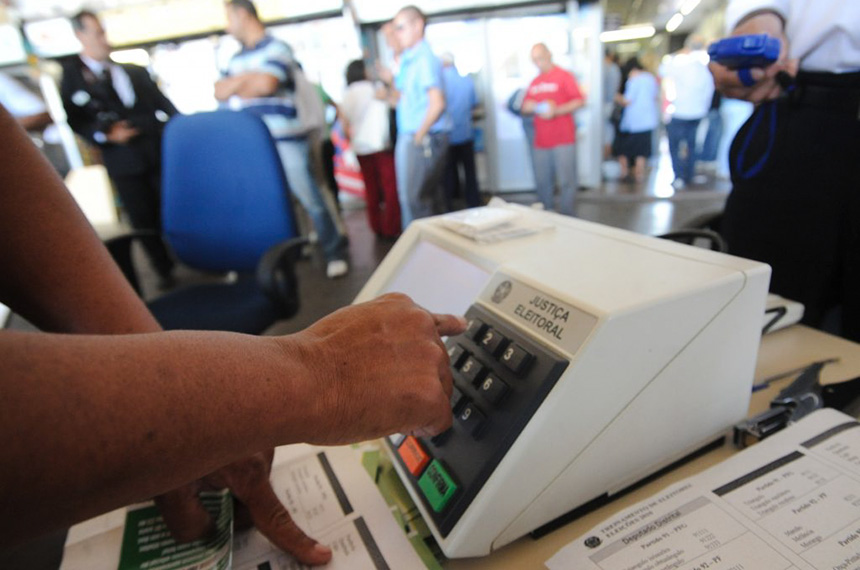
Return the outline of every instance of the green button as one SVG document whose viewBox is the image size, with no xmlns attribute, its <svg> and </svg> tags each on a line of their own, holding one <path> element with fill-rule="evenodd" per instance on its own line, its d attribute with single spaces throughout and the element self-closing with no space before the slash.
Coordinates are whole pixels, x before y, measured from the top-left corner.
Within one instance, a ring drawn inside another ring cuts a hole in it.
<svg viewBox="0 0 860 570">
<path fill-rule="evenodd" d="M 433 460 L 432 462 L 418 481 L 419 486 L 427 499 L 432 509 L 436 512 L 441 512 L 458 489 L 457 485 L 438 460 Z"/>
</svg>

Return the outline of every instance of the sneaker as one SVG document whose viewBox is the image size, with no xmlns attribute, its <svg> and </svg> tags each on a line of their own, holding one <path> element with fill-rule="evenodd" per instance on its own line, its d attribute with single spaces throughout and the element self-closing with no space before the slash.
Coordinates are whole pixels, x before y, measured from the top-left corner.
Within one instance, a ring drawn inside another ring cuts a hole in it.
<svg viewBox="0 0 860 570">
<path fill-rule="evenodd" d="M 698 174 L 693 177 L 692 182 L 695 185 L 703 185 L 708 183 L 709 179 L 707 175 L 702 174 Z"/>
<path fill-rule="evenodd" d="M 348 263 L 344 260 L 333 260 L 328 262 L 326 272 L 328 278 L 332 279 L 344 276 L 348 273 L 349 269 Z"/>
<path fill-rule="evenodd" d="M 679 178 L 676 178 L 672 183 L 672 187 L 676 189 L 677 190 L 681 190 L 685 188 L 686 184 L 684 180 Z"/>
</svg>

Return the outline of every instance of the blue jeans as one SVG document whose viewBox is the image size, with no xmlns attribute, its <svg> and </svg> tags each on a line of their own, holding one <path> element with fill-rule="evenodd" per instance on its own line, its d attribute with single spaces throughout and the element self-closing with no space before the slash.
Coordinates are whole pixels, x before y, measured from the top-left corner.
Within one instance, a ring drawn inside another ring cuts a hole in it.
<svg viewBox="0 0 860 570">
<path fill-rule="evenodd" d="M 672 164 L 675 177 L 689 183 L 693 177 L 696 158 L 696 134 L 701 119 L 692 119 L 692 120 L 672 118 L 666 127 Z M 686 147 L 686 156 L 682 157 L 680 148 L 683 142 Z"/>
<path fill-rule="evenodd" d="M 344 240 L 337 230 L 330 213 L 325 204 L 322 194 L 311 173 L 309 159 L 309 149 L 307 141 L 303 139 L 277 141 L 277 147 L 285 172 L 288 184 L 292 193 L 299 201 L 308 213 L 319 239 L 319 244 L 327 261 L 345 259 Z"/>
<path fill-rule="evenodd" d="M 534 166 L 538 198 L 547 210 L 555 210 L 554 203 L 554 188 L 557 182 L 559 189 L 559 201 L 558 212 L 567 215 L 573 215 L 573 208 L 575 196 L 578 187 L 577 168 L 577 157 L 575 143 L 548 148 L 534 148 Z"/>
<path fill-rule="evenodd" d="M 395 166 L 400 203 L 402 227 L 404 231 L 413 220 L 443 213 L 443 189 L 442 184 L 449 146 L 447 133 L 431 133 L 426 136 L 424 145 L 415 145 L 413 141 L 414 133 L 400 133 L 395 148 Z"/>
</svg>

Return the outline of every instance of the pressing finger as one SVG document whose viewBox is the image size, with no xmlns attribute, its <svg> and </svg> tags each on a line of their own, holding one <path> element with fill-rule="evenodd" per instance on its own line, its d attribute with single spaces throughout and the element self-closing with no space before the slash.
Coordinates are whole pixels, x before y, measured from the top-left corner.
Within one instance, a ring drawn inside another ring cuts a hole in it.
<svg viewBox="0 0 860 570">
<path fill-rule="evenodd" d="M 437 331 L 440 336 L 450 336 L 462 333 L 466 328 L 467 323 L 464 317 L 446 314 L 432 314 L 436 325 Z"/>
</svg>

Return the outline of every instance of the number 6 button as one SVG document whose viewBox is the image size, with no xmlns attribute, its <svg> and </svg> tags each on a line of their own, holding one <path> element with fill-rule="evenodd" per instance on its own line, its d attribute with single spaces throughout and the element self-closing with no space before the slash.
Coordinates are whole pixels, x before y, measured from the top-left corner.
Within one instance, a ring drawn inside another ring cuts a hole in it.
<svg viewBox="0 0 860 570">
<path fill-rule="evenodd" d="M 508 389 L 507 385 L 493 374 L 489 374 L 479 387 L 479 391 L 486 400 L 493 404 L 497 404 L 504 396 Z"/>
</svg>

